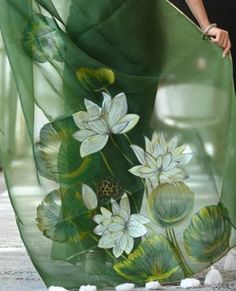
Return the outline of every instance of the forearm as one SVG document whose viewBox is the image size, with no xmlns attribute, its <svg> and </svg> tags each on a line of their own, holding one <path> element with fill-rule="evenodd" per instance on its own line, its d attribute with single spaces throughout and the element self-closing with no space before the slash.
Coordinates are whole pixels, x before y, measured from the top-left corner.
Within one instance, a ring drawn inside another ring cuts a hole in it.
<svg viewBox="0 0 236 291">
<path fill-rule="evenodd" d="M 204 30 L 210 25 L 210 22 L 207 15 L 204 5 L 202 0 L 185 0 L 191 11 L 194 16 L 198 22 L 203 31 Z"/>
</svg>

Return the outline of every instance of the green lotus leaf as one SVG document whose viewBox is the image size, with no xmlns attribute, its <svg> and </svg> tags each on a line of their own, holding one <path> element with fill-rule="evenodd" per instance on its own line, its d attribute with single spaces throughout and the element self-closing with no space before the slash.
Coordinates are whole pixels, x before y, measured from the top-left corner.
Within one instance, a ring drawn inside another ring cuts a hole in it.
<svg viewBox="0 0 236 291">
<path fill-rule="evenodd" d="M 53 60 L 61 62 L 64 60 L 65 44 L 64 36 L 63 32 L 59 27 L 54 19 L 46 17 L 42 15 L 38 14 L 34 14 L 26 22 L 22 37 L 22 46 L 26 53 L 30 56 L 36 61 L 42 63 Z"/>
<path fill-rule="evenodd" d="M 74 191 L 69 189 L 59 189 L 61 190 L 56 190 L 48 194 L 37 208 L 37 217 L 36 219 L 38 228 L 41 230 L 46 237 L 54 241 L 62 243 L 68 242 L 73 243 L 83 240 L 86 236 L 86 234 L 92 224 L 92 219 L 91 212 L 88 211 L 84 205 L 80 193 Z"/>
<path fill-rule="evenodd" d="M 106 88 L 115 83 L 115 75 L 113 71 L 109 69 L 105 68 L 96 69 L 83 67 L 78 70 L 77 70 L 76 74 L 77 78 L 79 81 L 86 89 L 94 91 L 101 91 Z"/>
<path fill-rule="evenodd" d="M 223 215 L 222 209 L 218 206 L 209 206 L 199 210 L 192 218 L 190 223 L 184 232 L 184 243 L 186 251 L 190 258 L 196 261 L 201 262 L 212 262 L 223 255 L 229 248 L 229 242 L 231 231 L 231 226 L 230 224 Z"/>
<path fill-rule="evenodd" d="M 165 282 L 170 281 L 172 276 L 179 274 L 179 278 L 183 275 L 180 267 L 180 263 L 173 248 L 171 244 L 164 236 L 160 235 L 154 235 L 139 244 L 138 248 L 129 255 L 128 258 L 122 261 L 115 264 L 114 267 L 117 273 L 126 279 L 137 283 L 142 284 L 146 282 L 153 281 L 157 280 L 161 282 Z"/>
<path fill-rule="evenodd" d="M 66 123 L 63 128 L 62 123 L 60 126 L 52 124 L 47 124 L 41 129 L 40 136 L 40 141 L 35 148 L 35 154 L 37 162 L 37 167 L 41 175 L 47 178 L 60 183 L 63 184 L 72 186 L 90 180 L 95 177 L 100 167 L 100 156 L 97 154 L 90 155 L 82 159 L 79 151 L 80 147 L 80 143 L 72 137 L 73 130 Z"/>
<path fill-rule="evenodd" d="M 185 183 L 181 182 L 176 182 L 172 183 L 164 183 L 157 186 L 153 191 L 149 197 L 148 202 L 149 210 L 151 215 L 154 219 L 157 222 L 163 227 L 167 227 L 174 226 L 182 222 L 190 213 L 192 209 L 194 201 L 194 194 Z"/>
</svg>

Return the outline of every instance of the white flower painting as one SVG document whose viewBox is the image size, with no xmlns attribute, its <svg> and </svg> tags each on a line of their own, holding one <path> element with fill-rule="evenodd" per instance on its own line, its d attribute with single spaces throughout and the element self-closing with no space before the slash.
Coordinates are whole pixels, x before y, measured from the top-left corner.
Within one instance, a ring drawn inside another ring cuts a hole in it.
<svg viewBox="0 0 236 291">
<path fill-rule="evenodd" d="M 120 257 L 124 251 L 127 255 L 133 250 L 134 244 L 134 238 L 142 237 L 147 233 L 147 229 L 144 225 L 150 222 L 147 218 L 140 214 L 131 214 L 131 211 L 129 201 L 127 194 L 124 194 L 119 204 L 115 200 L 111 199 L 112 207 L 112 212 L 102 207 L 101 210 L 101 214 L 94 215 L 94 220 L 98 225 L 94 230 L 95 233 L 101 237 L 99 241 L 98 247 L 106 249 L 112 248 L 113 253 L 116 258 Z"/>
<path fill-rule="evenodd" d="M 127 114 L 128 110 L 128 106 L 126 96 L 124 93 L 120 93 L 113 98 L 109 95 L 103 92 L 103 100 L 102 107 L 100 107 L 96 104 L 86 98 L 84 103 L 87 111 L 81 111 L 73 114 L 73 118 L 77 126 L 80 130 L 73 135 L 75 139 L 81 142 L 80 151 L 81 157 L 84 157 L 93 153 L 95 153 L 103 149 L 107 143 L 110 135 L 113 134 L 122 134 L 126 133 L 132 129 L 137 124 L 139 120 L 139 116 L 136 114 Z"/>
</svg>

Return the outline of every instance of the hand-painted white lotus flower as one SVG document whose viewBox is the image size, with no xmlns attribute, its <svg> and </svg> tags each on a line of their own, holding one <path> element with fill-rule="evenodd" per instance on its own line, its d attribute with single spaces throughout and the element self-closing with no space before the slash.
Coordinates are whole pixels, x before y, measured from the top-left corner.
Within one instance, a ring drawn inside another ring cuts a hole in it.
<svg viewBox="0 0 236 291">
<path fill-rule="evenodd" d="M 131 214 L 129 200 L 126 193 L 121 197 L 120 205 L 115 200 L 111 199 L 112 207 L 112 212 L 102 207 L 100 212 L 103 214 L 98 214 L 94 216 L 94 221 L 99 225 L 93 230 L 97 235 L 101 236 L 98 247 L 106 249 L 113 248 L 113 253 L 116 258 L 120 257 L 124 251 L 127 255 L 132 251 L 134 244 L 134 238 L 141 237 L 147 233 L 147 231 L 144 225 L 145 224 L 149 223 L 149 219 L 140 214 Z"/>
<path fill-rule="evenodd" d="M 129 131 L 136 125 L 139 120 L 139 116 L 135 114 L 127 114 L 128 110 L 126 95 L 123 93 L 118 94 L 112 100 L 111 96 L 103 92 L 103 102 L 101 107 L 89 100 L 85 99 L 85 106 L 88 111 L 81 111 L 73 114 L 74 121 L 80 130 L 73 135 L 78 141 L 82 142 L 80 149 L 81 158 L 88 155 L 99 151 L 103 149 L 107 143 L 109 138 L 109 134 L 123 134 Z"/>
<path fill-rule="evenodd" d="M 98 202 L 97 196 L 93 189 L 88 186 L 89 185 L 83 184 L 82 187 L 82 194 L 84 205 L 85 205 L 87 209 L 92 210 L 97 208 Z"/>
<path fill-rule="evenodd" d="M 135 175 L 147 179 L 153 178 L 157 178 L 160 183 L 160 179 L 176 181 L 185 179 L 189 176 L 187 174 L 180 166 L 189 162 L 192 158 L 192 154 L 184 154 L 186 147 L 185 145 L 177 147 L 178 140 L 176 136 L 172 138 L 169 143 L 166 140 L 163 133 L 159 134 L 154 132 L 150 141 L 146 136 L 145 141 L 146 152 L 140 147 L 136 145 L 131 145 L 131 149 L 132 148 L 141 165 L 135 166 L 128 171 Z"/>
</svg>

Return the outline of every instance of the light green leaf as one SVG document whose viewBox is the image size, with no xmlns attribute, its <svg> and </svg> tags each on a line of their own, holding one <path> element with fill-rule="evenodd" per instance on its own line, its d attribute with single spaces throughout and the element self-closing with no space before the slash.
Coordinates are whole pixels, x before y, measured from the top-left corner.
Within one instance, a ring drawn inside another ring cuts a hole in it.
<svg viewBox="0 0 236 291">
<path fill-rule="evenodd" d="M 184 243 L 187 254 L 195 261 L 212 263 L 228 251 L 229 247 L 229 242 L 231 231 L 231 226 L 224 216 L 222 209 L 218 206 L 208 206 L 201 209 L 193 216 L 191 221 L 189 225 L 184 232 Z"/>
<path fill-rule="evenodd" d="M 115 75 L 113 71 L 109 69 L 105 68 L 101 68 L 97 69 L 83 67 L 76 71 L 76 76 L 78 80 L 87 90 L 96 91 L 101 91 L 113 84 L 114 84 L 115 80 Z"/>
<path fill-rule="evenodd" d="M 181 182 L 177 182 L 175 183 L 164 183 L 157 186 L 153 191 L 149 197 L 148 202 L 150 213 L 154 220 L 159 223 L 163 227 L 168 227 L 176 225 L 182 222 L 190 213 L 192 209 L 194 201 L 194 194 L 185 183 Z"/>
<path fill-rule="evenodd" d="M 55 20 L 39 14 L 33 14 L 27 21 L 25 25 L 22 38 L 22 45 L 26 53 L 31 56 L 34 60 L 38 62 L 43 63 L 49 60 L 55 60 L 60 62 L 64 61 L 65 43 L 64 38 L 64 34 L 55 21 Z"/>
<path fill-rule="evenodd" d="M 66 242 L 70 242 L 72 243 L 83 240 L 87 232 L 91 226 L 92 219 L 90 214 L 84 205 L 81 197 L 80 193 L 71 190 L 61 189 L 52 192 L 47 195 L 37 209 L 37 217 L 36 219 L 39 230 L 43 232 L 46 237 L 54 241 L 62 243 Z"/>
<path fill-rule="evenodd" d="M 98 200 L 95 192 L 94 192 L 92 188 L 85 184 L 83 184 L 82 187 L 82 193 L 83 201 L 87 209 L 91 210 L 96 209 L 98 204 Z"/>
<path fill-rule="evenodd" d="M 160 235 L 154 235 L 145 240 L 146 241 L 141 242 L 137 249 L 130 254 L 128 258 L 114 265 L 114 269 L 115 269 L 117 273 L 126 279 L 140 284 L 144 284 L 145 282 L 157 280 L 163 282 L 170 281 L 172 276 L 178 272 L 182 273 L 179 266 L 180 263 L 173 249 L 171 244 L 164 236 Z"/>
</svg>

